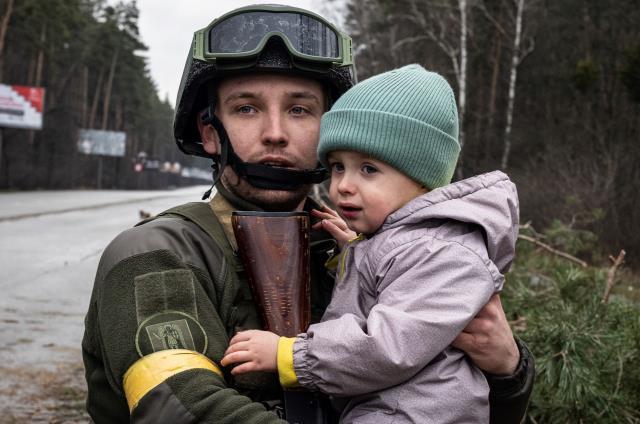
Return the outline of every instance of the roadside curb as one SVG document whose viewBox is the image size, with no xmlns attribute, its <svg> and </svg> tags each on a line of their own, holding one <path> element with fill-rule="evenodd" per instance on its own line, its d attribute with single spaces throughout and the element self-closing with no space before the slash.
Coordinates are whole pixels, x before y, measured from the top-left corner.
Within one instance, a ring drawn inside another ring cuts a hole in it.
<svg viewBox="0 0 640 424">
<path fill-rule="evenodd" d="M 170 194 L 166 195 L 162 195 L 149 197 L 136 198 L 85 206 L 78 206 L 69 208 L 54 210 L 20 214 L 0 217 L 0 222 L 13 221 L 44 216 L 80 211 L 97 209 L 99 208 L 115 206 L 131 203 L 174 197 L 182 197 L 178 194 Z"/>
</svg>

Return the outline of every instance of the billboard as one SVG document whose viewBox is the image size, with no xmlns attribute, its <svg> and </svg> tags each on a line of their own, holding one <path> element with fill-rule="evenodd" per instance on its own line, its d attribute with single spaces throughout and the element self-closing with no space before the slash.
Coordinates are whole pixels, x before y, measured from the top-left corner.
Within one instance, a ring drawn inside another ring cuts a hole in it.
<svg viewBox="0 0 640 424">
<path fill-rule="evenodd" d="M 45 89 L 40 87 L 33 87 L 13 85 L 0 84 L 0 126 L 7 127 L 30 129 L 42 129 L 42 124 L 43 109 Z"/>
<path fill-rule="evenodd" d="M 88 129 L 79 129 L 78 134 L 77 147 L 79 152 L 86 154 L 109 156 L 125 156 L 126 132 L 109 131 Z"/>
</svg>

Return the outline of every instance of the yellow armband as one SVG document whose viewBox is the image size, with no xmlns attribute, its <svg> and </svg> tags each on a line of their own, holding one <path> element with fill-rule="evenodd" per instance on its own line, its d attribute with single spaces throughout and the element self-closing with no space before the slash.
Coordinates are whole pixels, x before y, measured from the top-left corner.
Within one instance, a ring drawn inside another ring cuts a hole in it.
<svg viewBox="0 0 640 424">
<path fill-rule="evenodd" d="M 170 377 L 184 371 L 192 369 L 207 369 L 221 376 L 223 375 L 217 365 L 205 356 L 197 352 L 183 349 L 173 349 L 160 351 L 147 355 L 136 361 L 127 371 L 124 376 L 123 383 L 126 398 L 131 412 L 135 408 L 140 400 L 152 389 L 163 382 Z"/>
</svg>

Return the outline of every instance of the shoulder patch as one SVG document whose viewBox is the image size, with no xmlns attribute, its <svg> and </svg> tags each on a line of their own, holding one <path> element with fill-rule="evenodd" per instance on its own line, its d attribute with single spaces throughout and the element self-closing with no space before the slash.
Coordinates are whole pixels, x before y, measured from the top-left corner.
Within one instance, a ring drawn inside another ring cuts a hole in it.
<svg viewBox="0 0 640 424">
<path fill-rule="evenodd" d="M 141 357 L 158 351 L 172 349 L 183 349 L 192 350 L 204 354 L 207 349 L 208 341 L 207 336 L 203 328 L 197 320 L 189 314 L 182 312 L 169 310 L 152 315 L 143 321 L 138 327 L 136 335 L 136 348 L 138 353 Z"/>
</svg>

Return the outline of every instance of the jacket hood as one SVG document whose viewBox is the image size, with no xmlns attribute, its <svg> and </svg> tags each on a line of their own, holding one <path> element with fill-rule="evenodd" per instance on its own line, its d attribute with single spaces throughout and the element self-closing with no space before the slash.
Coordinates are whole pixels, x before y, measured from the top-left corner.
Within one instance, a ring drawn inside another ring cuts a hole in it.
<svg viewBox="0 0 640 424">
<path fill-rule="evenodd" d="M 403 225 L 413 225 L 422 223 L 426 220 L 453 220 L 478 226 L 482 229 L 489 257 L 503 274 L 507 271 L 515 255 L 515 243 L 518 235 L 519 213 L 519 205 L 516 187 L 505 173 L 497 171 L 476 176 L 435 189 L 412 200 L 393 214 L 389 215 L 378 232 L 382 232 Z"/>
</svg>

